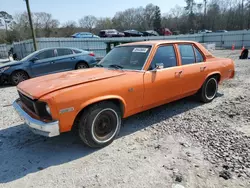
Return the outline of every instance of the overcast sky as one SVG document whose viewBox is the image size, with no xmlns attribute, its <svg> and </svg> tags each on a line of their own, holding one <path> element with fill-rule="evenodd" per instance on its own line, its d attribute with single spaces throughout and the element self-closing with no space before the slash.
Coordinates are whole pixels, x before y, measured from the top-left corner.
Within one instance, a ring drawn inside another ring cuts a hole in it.
<svg viewBox="0 0 250 188">
<path fill-rule="evenodd" d="M 148 0 L 30 0 L 31 11 L 38 12 L 46 12 L 52 14 L 54 18 L 58 19 L 62 23 L 71 20 L 78 21 L 82 17 L 86 15 L 93 15 L 97 17 L 112 17 L 118 11 L 122 11 L 128 8 L 137 7 L 141 6 L 145 7 L 147 4 L 152 3 L 159 6 L 162 12 L 163 13 L 167 12 L 176 5 L 185 6 L 185 0 L 156 0 L 152 1 Z M 0 0 L 0 11 L 5 11 L 13 15 L 21 12 L 26 11 L 26 6 L 24 0 Z"/>
</svg>

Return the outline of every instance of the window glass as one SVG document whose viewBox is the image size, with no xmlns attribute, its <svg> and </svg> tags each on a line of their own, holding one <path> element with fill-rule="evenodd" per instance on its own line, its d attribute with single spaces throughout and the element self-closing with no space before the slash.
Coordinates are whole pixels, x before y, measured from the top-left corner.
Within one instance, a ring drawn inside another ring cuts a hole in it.
<svg viewBox="0 0 250 188">
<path fill-rule="evenodd" d="M 75 54 L 76 52 L 76 54 L 83 53 L 81 51 L 77 50 L 73 50 Z"/>
<path fill-rule="evenodd" d="M 39 60 L 50 58 L 55 57 L 54 53 L 54 49 L 50 49 L 52 50 L 47 50 L 43 52 L 42 52 L 36 56 Z"/>
<path fill-rule="evenodd" d="M 57 55 L 60 56 L 70 55 L 73 54 L 72 50 L 70 49 L 57 49 Z"/>
<path fill-rule="evenodd" d="M 198 62 L 204 62 L 203 56 L 202 55 L 198 49 L 196 48 L 195 47 L 196 58 L 196 62 L 200 63 Z"/>
<path fill-rule="evenodd" d="M 177 65 L 176 56 L 174 49 L 175 48 L 171 45 L 167 46 L 162 46 L 158 48 L 156 53 L 151 63 L 151 65 L 149 69 L 150 70 L 154 69 L 158 63 L 163 63 L 165 68 L 173 67 Z"/>
<path fill-rule="evenodd" d="M 182 65 L 186 65 L 195 63 L 195 58 L 194 54 L 193 47 L 192 45 L 185 45 L 187 44 L 183 45 L 182 44 L 177 46 L 179 46 L 179 48 L 180 52 L 182 61 Z"/>
</svg>

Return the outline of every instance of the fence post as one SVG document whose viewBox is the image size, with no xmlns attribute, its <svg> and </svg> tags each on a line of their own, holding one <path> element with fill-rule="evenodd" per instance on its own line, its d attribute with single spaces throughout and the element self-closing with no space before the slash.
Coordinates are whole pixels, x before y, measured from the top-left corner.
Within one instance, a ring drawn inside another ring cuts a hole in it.
<svg viewBox="0 0 250 188">
<path fill-rule="evenodd" d="M 244 45 L 244 37 L 245 33 L 243 33 L 242 36 L 242 48 Z"/>
</svg>

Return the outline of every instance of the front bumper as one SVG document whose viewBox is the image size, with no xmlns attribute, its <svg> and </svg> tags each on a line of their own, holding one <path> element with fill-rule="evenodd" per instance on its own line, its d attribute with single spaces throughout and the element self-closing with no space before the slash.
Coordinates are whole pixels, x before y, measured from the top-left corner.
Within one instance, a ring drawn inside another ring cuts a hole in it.
<svg viewBox="0 0 250 188">
<path fill-rule="evenodd" d="M 15 101 L 13 104 L 13 106 L 16 111 L 22 120 L 29 126 L 33 133 L 34 132 L 36 134 L 48 137 L 52 137 L 60 135 L 59 126 L 59 122 L 57 121 L 50 122 L 48 123 L 41 121 L 38 120 L 33 118 L 28 114 L 24 111 L 18 103 L 18 101 Z"/>
</svg>

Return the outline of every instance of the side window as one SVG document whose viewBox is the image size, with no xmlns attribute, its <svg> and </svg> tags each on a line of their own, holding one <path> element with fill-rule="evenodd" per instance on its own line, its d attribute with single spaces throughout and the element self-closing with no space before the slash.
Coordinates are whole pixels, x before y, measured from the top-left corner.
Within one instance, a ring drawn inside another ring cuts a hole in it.
<svg viewBox="0 0 250 188">
<path fill-rule="evenodd" d="M 193 48 L 195 49 L 196 59 L 196 61 L 197 63 L 202 62 L 204 62 L 203 56 L 202 55 L 198 49 L 197 48 Z"/>
<path fill-rule="evenodd" d="M 60 56 L 64 56 L 73 54 L 72 50 L 70 49 L 57 49 L 57 55 Z"/>
<path fill-rule="evenodd" d="M 77 50 L 73 50 L 75 54 L 83 53 L 81 51 Z"/>
<path fill-rule="evenodd" d="M 43 52 L 42 52 L 36 56 L 39 60 L 50 58 L 55 57 L 54 51 L 52 48 L 51 50 L 47 50 Z"/>
<path fill-rule="evenodd" d="M 167 45 L 169 46 L 162 46 L 158 48 L 156 53 L 151 63 L 149 70 L 151 70 L 155 68 L 157 63 L 163 63 L 165 68 L 173 67 L 177 65 L 176 55 L 174 49 L 175 48 L 171 45 Z"/>
<path fill-rule="evenodd" d="M 192 45 L 184 44 L 183 45 L 181 44 L 178 45 L 180 52 L 182 61 L 182 65 L 186 65 L 195 63 L 195 57 L 193 47 Z"/>
</svg>

